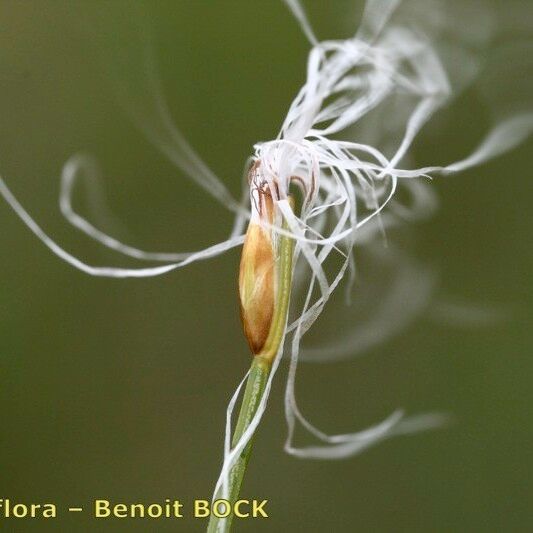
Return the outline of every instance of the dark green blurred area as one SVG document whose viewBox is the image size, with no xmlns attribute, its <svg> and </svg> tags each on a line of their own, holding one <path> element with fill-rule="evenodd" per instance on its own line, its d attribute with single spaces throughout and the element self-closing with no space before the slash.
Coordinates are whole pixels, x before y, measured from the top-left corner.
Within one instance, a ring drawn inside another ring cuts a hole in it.
<svg viewBox="0 0 533 533">
<path fill-rule="evenodd" d="M 505 310 L 505 318 L 485 328 L 451 328 L 420 319 L 410 329 L 356 360 L 326 365 L 301 365 L 297 388 L 304 412 L 328 432 L 347 432 L 379 420 L 399 405 L 410 412 L 439 411 L 453 413 L 454 423 L 442 430 L 389 441 L 347 461 L 299 461 L 282 452 L 286 431 L 283 409 L 283 368 L 277 378 L 268 411 L 260 428 L 243 493 L 248 498 L 269 498 L 270 519 L 236 523 L 235 531 L 530 531 L 533 527 L 533 410 L 531 201 L 531 143 L 473 171 L 433 182 L 441 197 L 441 210 L 432 220 L 416 227 L 418 257 L 437 266 L 446 292 Z M 67 516 L 66 506 L 89 506 L 93 498 L 148 502 L 177 497 L 190 509 L 193 498 L 209 499 L 220 467 L 226 404 L 250 360 L 241 332 L 236 297 L 237 250 L 158 278 L 139 280 L 93 279 L 55 258 L 27 229 L 4 203 L 0 207 L 0 333 L 2 430 L 0 441 L 0 497 L 27 502 L 57 502 L 64 517 L 54 521 L 0 520 L 0 529 L 8 531 L 203 531 L 204 520 L 91 521 L 86 514 Z M 232 218 L 158 153 L 133 126 L 116 100 L 101 58 L 106 52 L 94 37 L 106 31 L 86 12 L 102 10 L 110 30 L 134 16 L 131 2 L 0 2 L 0 173 L 29 212 L 64 248 L 96 265 L 134 265 L 80 235 L 61 218 L 57 205 L 60 171 L 67 157 L 80 150 L 96 155 L 104 170 L 106 196 L 121 226 L 116 230 L 122 239 L 149 250 L 190 251 L 224 239 L 231 229 Z M 238 197 L 243 165 L 255 142 L 275 137 L 289 104 L 303 82 L 308 45 L 281 1 L 148 1 L 143 21 L 153 29 L 163 84 L 173 116 L 186 137 Z M 432 162 L 469 151 L 488 123 L 474 92 L 462 96 L 440 142 L 417 142 L 416 154 Z M 347 2 L 317 4 L 312 12 L 324 37 L 347 37 L 360 12 Z M 339 30 L 337 10 L 350 13 Z"/>
</svg>

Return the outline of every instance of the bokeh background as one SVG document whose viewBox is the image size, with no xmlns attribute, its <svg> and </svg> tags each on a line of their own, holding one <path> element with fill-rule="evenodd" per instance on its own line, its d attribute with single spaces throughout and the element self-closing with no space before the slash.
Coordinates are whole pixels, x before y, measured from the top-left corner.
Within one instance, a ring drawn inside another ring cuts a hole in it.
<svg viewBox="0 0 533 533">
<path fill-rule="evenodd" d="M 243 495 L 269 499 L 269 520 L 238 522 L 235 531 L 530 531 L 533 526 L 533 412 L 531 201 L 531 143 L 474 170 L 433 182 L 442 203 L 436 217 L 414 225 L 416 257 L 437 269 L 442 293 L 494 309 L 500 318 L 481 327 L 452 327 L 422 314 L 411 327 L 357 359 L 329 364 L 301 365 L 297 388 L 304 412 L 328 432 L 346 432 L 379 420 L 399 405 L 413 413 L 434 410 L 452 413 L 455 422 L 443 430 L 390 440 L 354 458 L 340 462 L 300 461 L 282 451 L 286 431 L 283 410 L 283 369 L 277 377 L 269 408 L 258 433 Z M 205 520 L 93 521 L 86 514 L 67 516 L 66 506 L 89 506 L 94 497 L 129 502 L 180 498 L 189 508 L 194 498 L 209 498 L 220 467 L 225 406 L 250 360 L 239 322 L 236 292 L 237 250 L 158 278 L 139 280 L 93 279 L 57 259 L 28 231 L 5 203 L 0 207 L 0 338 L 1 380 L 0 497 L 29 502 L 57 501 L 64 516 L 56 521 L 0 520 L 0 528 L 7 531 L 203 531 Z M 232 218 L 150 145 L 124 112 L 110 79 L 106 36 L 127 48 L 131 35 L 124 28 L 139 15 L 132 2 L 0 1 L 0 171 L 14 193 L 45 230 L 65 248 L 93 264 L 135 265 L 83 237 L 64 222 L 57 207 L 60 169 L 67 158 L 79 150 L 95 155 L 103 167 L 105 192 L 117 220 L 103 225 L 119 237 L 147 250 L 190 251 L 225 238 Z M 156 1 L 144 4 L 141 26 L 150 28 L 170 109 L 182 131 L 235 195 L 239 194 L 242 168 L 254 142 L 275 137 L 289 103 L 303 81 L 308 44 L 280 1 Z M 450 154 L 465 154 L 489 123 L 475 91 L 465 91 L 439 134 L 416 143 L 415 156 L 438 163 Z M 312 17 L 322 37 L 346 37 L 356 26 L 362 3 L 342 1 L 313 5 Z M 81 188 L 75 204 L 88 213 Z"/>
</svg>

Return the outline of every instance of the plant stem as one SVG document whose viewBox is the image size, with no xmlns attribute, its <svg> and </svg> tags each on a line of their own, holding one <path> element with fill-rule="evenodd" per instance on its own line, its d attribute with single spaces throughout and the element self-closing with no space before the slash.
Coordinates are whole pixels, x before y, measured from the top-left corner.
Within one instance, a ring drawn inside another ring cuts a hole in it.
<svg viewBox="0 0 533 533">
<path fill-rule="evenodd" d="M 256 411 L 263 394 L 266 383 L 270 372 L 271 364 L 264 358 L 259 355 L 254 357 L 248 378 L 240 411 L 236 427 L 232 441 L 232 446 L 235 446 L 248 426 Z M 229 477 L 229 489 L 228 500 L 232 506 L 237 501 L 245 472 L 252 448 L 252 438 L 245 447 L 232 468 Z M 211 515 L 207 531 L 210 533 L 225 533 L 230 532 L 233 514 L 232 512 L 228 517 L 224 519 L 218 518 L 212 514 Z"/>
</svg>

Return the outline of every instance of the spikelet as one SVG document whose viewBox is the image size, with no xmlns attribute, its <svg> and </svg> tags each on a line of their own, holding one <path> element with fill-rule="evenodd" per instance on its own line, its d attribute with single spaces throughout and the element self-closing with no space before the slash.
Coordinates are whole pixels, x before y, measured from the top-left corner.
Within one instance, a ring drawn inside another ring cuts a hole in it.
<svg viewBox="0 0 533 533">
<path fill-rule="evenodd" d="M 274 247 L 271 229 L 267 226 L 261 224 L 261 219 L 271 225 L 273 220 L 273 201 L 269 190 L 258 191 L 257 211 L 260 218 L 253 217 L 249 224 L 245 239 L 241 257 L 239 277 L 239 290 L 241 314 L 245 334 L 251 350 L 254 355 L 259 354 L 267 339 L 272 321 L 275 302 L 275 264 Z"/>
</svg>

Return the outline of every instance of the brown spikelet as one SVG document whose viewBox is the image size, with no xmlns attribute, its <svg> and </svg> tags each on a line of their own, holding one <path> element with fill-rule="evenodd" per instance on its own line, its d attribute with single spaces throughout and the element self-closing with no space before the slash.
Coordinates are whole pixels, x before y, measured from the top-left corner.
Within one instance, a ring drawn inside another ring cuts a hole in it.
<svg viewBox="0 0 533 533">
<path fill-rule="evenodd" d="M 247 340 L 254 355 L 259 353 L 264 345 L 269 333 L 274 307 L 275 288 L 274 273 L 274 253 L 271 233 L 268 228 L 264 228 L 257 222 L 251 221 L 246 234 L 241 259 L 239 277 L 239 292 L 241 308 L 241 316 Z M 272 212 L 272 200 L 270 196 L 263 193 L 262 201 L 266 216 L 271 222 Z"/>
</svg>

